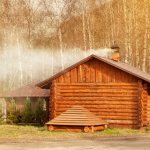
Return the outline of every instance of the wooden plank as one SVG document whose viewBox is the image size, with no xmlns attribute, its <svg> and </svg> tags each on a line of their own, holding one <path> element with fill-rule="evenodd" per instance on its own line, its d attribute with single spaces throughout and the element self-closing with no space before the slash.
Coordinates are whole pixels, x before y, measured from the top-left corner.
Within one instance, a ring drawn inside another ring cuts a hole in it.
<svg viewBox="0 0 150 150">
<path fill-rule="evenodd" d="M 79 65 L 77 68 L 78 72 L 78 83 L 74 84 L 74 83 L 69 84 L 72 85 L 78 85 L 76 84 L 80 85 L 82 85 L 80 84 L 84 81 L 81 79 L 83 79 L 82 66 L 83 65 Z M 63 84 L 66 85 L 68 84 Z"/>
<path fill-rule="evenodd" d="M 107 70 L 108 68 L 105 67 L 108 65 L 104 64 L 102 65 L 101 66 L 101 73 L 102 71 L 101 75 L 102 73 L 102 78 L 101 82 L 106 83 L 108 83 L 108 77 Z M 109 70 L 109 71 L 110 71 L 111 70 Z"/>
<path fill-rule="evenodd" d="M 64 83 L 64 76 L 63 75 L 59 77 L 59 83 Z"/>
<path fill-rule="evenodd" d="M 78 76 L 77 69 L 78 68 L 75 68 L 71 70 L 71 83 L 77 83 L 78 82 L 78 78 L 77 74 Z"/>
<path fill-rule="evenodd" d="M 100 63 L 96 61 L 94 62 L 96 73 L 96 80 L 97 84 L 98 82 L 102 82 L 101 68 L 100 64 L 98 64 Z"/>
<path fill-rule="evenodd" d="M 71 82 L 71 78 L 70 71 L 68 72 L 63 75 L 64 77 L 64 82 L 66 83 L 70 83 Z"/>
<path fill-rule="evenodd" d="M 89 81 L 95 83 L 96 81 L 96 72 L 95 65 L 93 65 L 93 59 L 90 64 L 90 78 L 91 80 Z"/>
<path fill-rule="evenodd" d="M 88 84 L 91 80 L 90 79 L 90 73 L 91 75 L 90 70 L 90 63 L 89 62 L 85 63 L 85 67 L 84 65 L 85 69 L 85 73 L 86 73 L 85 79 L 86 77 L 86 81 Z"/>
<path fill-rule="evenodd" d="M 86 68 L 87 70 L 86 64 L 82 64 L 82 82 L 86 83 Z"/>
</svg>

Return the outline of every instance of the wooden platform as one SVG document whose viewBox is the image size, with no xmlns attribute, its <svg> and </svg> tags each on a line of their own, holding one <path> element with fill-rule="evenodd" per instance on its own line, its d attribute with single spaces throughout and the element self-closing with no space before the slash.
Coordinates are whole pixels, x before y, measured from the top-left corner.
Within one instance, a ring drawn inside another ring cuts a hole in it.
<svg viewBox="0 0 150 150">
<path fill-rule="evenodd" d="M 74 131 L 77 131 L 82 132 L 80 131 L 88 132 L 92 132 L 100 130 L 104 130 L 107 126 L 107 123 L 92 113 L 87 109 L 77 105 L 76 105 L 71 108 L 57 117 L 53 119 L 47 123 L 45 124 L 48 126 L 48 130 L 50 131 L 57 130 Z"/>
</svg>

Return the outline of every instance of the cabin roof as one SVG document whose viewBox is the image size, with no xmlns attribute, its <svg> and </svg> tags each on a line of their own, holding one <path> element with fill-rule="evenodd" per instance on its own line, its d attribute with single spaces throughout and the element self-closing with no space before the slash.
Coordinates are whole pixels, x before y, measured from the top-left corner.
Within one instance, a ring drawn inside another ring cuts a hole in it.
<svg viewBox="0 0 150 150">
<path fill-rule="evenodd" d="M 7 98 L 12 97 L 17 97 L 15 98 L 20 97 L 49 97 L 50 95 L 50 91 L 47 89 L 41 89 L 40 87 L 29 85 L 25 86 L 24 86 L 20 88 L 4 94 L 5 95 L 0 96 L 3 97 Z"/>
<path fill-rule="evenodd" d="M 89 55 L 91 56 L 87 57 L 71 66 L 58 73 L 51 77 L 43 81 L 36 84 L 37 86 L 42 87 L 43 87 L 48 84 L 53 80 L 58 77 L 74 68 L 81 64 L 82 64 L 94 58 L 106 63 L 107 64 L 119 69 L 132 75 L 150 83 L 150 76 L 149 74 L 144 72 L 139 69 L 132 66 L 126 63 L 120 62 L 120 61 L 118 62 L 113 60 L 98 56 L 94 55 Z"/>
<path fill-rule="evenodd" d="M 58 77 L 74 68 L 94 58 L 106 63 L 112 66 L 130 74 L 143 80 L 149 83 L 150 83 L 150 76 L 149 74 L 142 71 L 141 70 L 130 65 L 122 62 L 118 62 L 102 57 L 101 57 L 94 55 L 89 55 L 91 56 L 87 57 L 71 66 L 58 73 L 51 77 L 43 81 L 37 83 L 33 83 L 26 86 L 24 86 L 20 88 L 4 94 L 1 94 L 0 97 L 7 97 L 5 98 L 14 97 L 48 97 L 50 96 L 50 92 L 49 89 L 44 89 L 43 87 L 47 86 L 45 85 L 50 85 L 52 80 L 53 80 Z"/>
</svg>

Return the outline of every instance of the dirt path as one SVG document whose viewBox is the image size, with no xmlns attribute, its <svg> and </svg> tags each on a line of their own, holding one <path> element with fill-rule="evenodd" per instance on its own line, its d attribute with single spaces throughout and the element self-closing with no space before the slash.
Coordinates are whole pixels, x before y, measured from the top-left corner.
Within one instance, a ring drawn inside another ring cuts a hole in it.
<svg viewBox="0 0 150 150">
<path fill-rule="evenodd" d="M 44 141 L 33 141 L 29 142 L 19 141 L 20 142 L 16 141 L 11 142 L 7 141 L 8 142 L 0 141 L 0 150 L 150 150 L 150 137 L 114 137 L 110 138 L 98 138 L 90 139 L 92 138 L 76 139 L 58 140 Z"/>
</svg>

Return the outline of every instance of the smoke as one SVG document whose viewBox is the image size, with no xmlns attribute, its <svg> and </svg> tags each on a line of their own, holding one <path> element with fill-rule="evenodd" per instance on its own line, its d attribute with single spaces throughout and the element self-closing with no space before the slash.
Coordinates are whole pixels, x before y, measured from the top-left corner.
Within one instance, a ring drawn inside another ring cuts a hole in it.
<svg viewBox="0 0 150 150">
<path fill-rule="evenodd" d="M 44 79 L 48 78 L 54 74 L 55 74 L 60 71 L 61 71 L 61 62 L 60 51 L 58 50 L 51 50 L 45 49 L 41 50 L 37 49 L 30 50 L 22 48 L 18 48 L 20 49 L 14 47 L 14 48 L 9 49 L 5 49 L 0 55 L 0 64 L 1 68 L 0 75 L 0 83 L 3 82 L 3 86 L 6 86 L 0 88 L 12 90 L 13 88 L 17 88 L 31 82 L 44 80 Z M 109 58 L 114 50 L 106 48 L 94 50 L 89 50 L 86 52 L 80 49 L 76 48 L 77 49 L 69 49 L 64 51 L 63 54 L 63 63 L 65 68 L 68 67 L 73 64 L 90 55 L 93 54 L 100 56 Z"/>
</svg>

